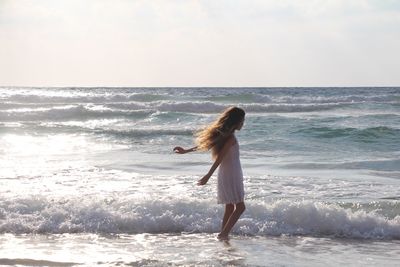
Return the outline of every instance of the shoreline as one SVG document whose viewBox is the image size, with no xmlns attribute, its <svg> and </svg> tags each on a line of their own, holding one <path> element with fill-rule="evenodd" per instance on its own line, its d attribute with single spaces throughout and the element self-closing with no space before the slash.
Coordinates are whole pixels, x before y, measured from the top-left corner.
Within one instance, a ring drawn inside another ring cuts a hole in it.
<svg viewBox="0 0 400 267">
<path fill-rule="evenodd" d="M 19 236 L 7 235 L 7 240 L 4 240 L 5 235 L 0 235 L 3 249 L 0 264 L 7 265 L 15 265 L 78 266 L 103 265 L 116 266 L 163 266 L 167 265 L 177 266 L 186 265 L 213 266 L 311 266 L 339 266 L 337 264 L 357 266 L 396 266 L 400 258 L 400 240 L 394 241 L 375 240 L 371 241 L 320 237 L 289 236 L 271 237 L 253 237 L 232 235 L 229 242 L 216 241 L 216 234 L 180 234 L 148 234 L 126 235 L 107 237 L 91 234 L 43 235 L 29 235 Z M 24 251 L 25 256 L 21 257 L 20 251 Z"/>
</svg>

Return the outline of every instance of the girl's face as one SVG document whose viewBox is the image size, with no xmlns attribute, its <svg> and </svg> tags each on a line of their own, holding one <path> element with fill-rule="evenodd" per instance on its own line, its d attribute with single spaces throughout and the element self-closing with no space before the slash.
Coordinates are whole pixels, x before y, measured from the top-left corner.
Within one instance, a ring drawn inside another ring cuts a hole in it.
<svg viewBox="0 0 400 267">
<path fill-rule="evenodd" d="M 243 117 L 243 119 L 238 125 L 236 128 L 236 130 L 241 130 L 242 126 L 243 128 L 244 120 L 245 120 Z"/>
</svg>

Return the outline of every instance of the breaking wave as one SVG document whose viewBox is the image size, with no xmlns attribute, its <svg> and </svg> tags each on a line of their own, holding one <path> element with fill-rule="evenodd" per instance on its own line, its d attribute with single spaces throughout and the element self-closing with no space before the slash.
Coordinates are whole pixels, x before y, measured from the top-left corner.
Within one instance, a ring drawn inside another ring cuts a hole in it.
<svg viewBox="0 0 400 267">
<path fill-rule="evenodd" d="M 174 112 L 202 114 L 209 113 L 219 113 L 231 105 L 226 105 L 209 102 L 170 102 L 161 101 L 146 104 L 137 102 L 125 103 L 115 103 L 99 105 L 87 104 L 77 104 L 50 106 L 27 106 L 15 108 L 4 109 L 0 109 L 0 121 L 26 121 L 49 120 L 84 120 L 94 118 L 130 117 L 138 115 L 142 115 L 147 116 L 156 112 Z M 283 113 L 320 111 L 329 110 L 341 107 L 344 104 L 245 104 L 240 106 L 248 112 L 259 113 Z"/>
<path fill-rule="evenodd" d="M 129 234 L 146 233 L 215 232 L 219 231 L 222 208 L 211 202 L 188 199 L 117 199 L 113 198 L 47 199 L 43 197 L 31 197 L 0 201 L 0 233 L 110 233 L 114 234 L 125 233 Z M 385 216 L 383 209 L 390 209 L 390 214 L 399 214 L 400 207 L 398 202 L 382 202 L 382 206 L 375 203 L 367 206 L 354 204 L 349 207 L 344 205 L 321 203 L 323 202 L 278 200 L 270 203 L 251 201 L 247 202 L 247 208 L 233 233 L 258 236 L 280 235 L 331 236 L 346 238 L 377 239 L 400 239 L 400 216 Z"/>
</svg>

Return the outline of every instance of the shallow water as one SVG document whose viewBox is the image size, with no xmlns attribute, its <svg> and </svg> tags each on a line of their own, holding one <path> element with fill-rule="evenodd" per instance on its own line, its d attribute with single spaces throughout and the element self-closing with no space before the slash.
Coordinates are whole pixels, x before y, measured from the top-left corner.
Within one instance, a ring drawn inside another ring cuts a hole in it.
<svg viewBox="0 0 400 267">
<path fill-rule="evenodd" d="M 14 265 L 79 266 L 174 266 L 185 265 L 208 266 L 350 266 L 396 266 L 400 258 L 400 241 L 389 242 L 385 241 L 360 240 L 295 236 L 267 237 L 257 237 L 235 236 L 229 241 L 225 242 L 217 241 L 215 234 L 149 234 L 128 235 L 106 236 L 92 234 L 32 235 L 15 236 L 7 234 L 3 235 L 1 239 L 2 258 L 0 258 L 0 265 Z M 24 251 L 23 256 L 20 251 Z"/>
<path fill-rule="evenodd" d="M 222 266 L 227 265 L 272 266 L 339 265 L 394 265 L 400 254 L 400 88 L 114 88 L 4 88 L 0 89 L 0 263 L 4 265 L 48 265 L 67 266 L 76 264 L 133 265 L 177 265 L 192 264 Z M 219 231 L 223 207 L 216 204 L 216 178 L 212 178 L 206 187 L 197 187 L 196 183 L 208 170 L 212 163 L 208 153 L 172 154 L 174 145 L 189 146 L 193 145 L 193 131 L 217 118 L 219 112 L 231 105 L 241 106 L 247 111 L 244 129 L 236 134 L 240 146 L 241 158 L 245 179 L 246 211 L 234 229 L 230 245 L 215 240 L 215 233 Z"/>
</svg>

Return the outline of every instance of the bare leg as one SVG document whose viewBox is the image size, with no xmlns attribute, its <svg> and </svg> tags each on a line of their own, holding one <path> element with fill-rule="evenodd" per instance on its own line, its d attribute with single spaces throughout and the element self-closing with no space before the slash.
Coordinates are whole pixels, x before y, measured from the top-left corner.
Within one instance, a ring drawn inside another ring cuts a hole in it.
<svg viewBox="0 0 400 267">
<path fill-rule="evenodd" d="M 245 210 L 245 206 L 244 202 L 240 202 L 235 205 L 235 209 L 229 218 L 220 234 L 218 236 L 219 239 L 227 239 L 229 233 L 244 211 Z"/>
<path fill-rule="evenodd" d="M 228 220 L 231 216 L 234 211 L 234 204 L 226 204 L 225 209 L 225 211 L 223 219 L 221 228 L 221 232 L 222 232 Z"/>
</svg>

